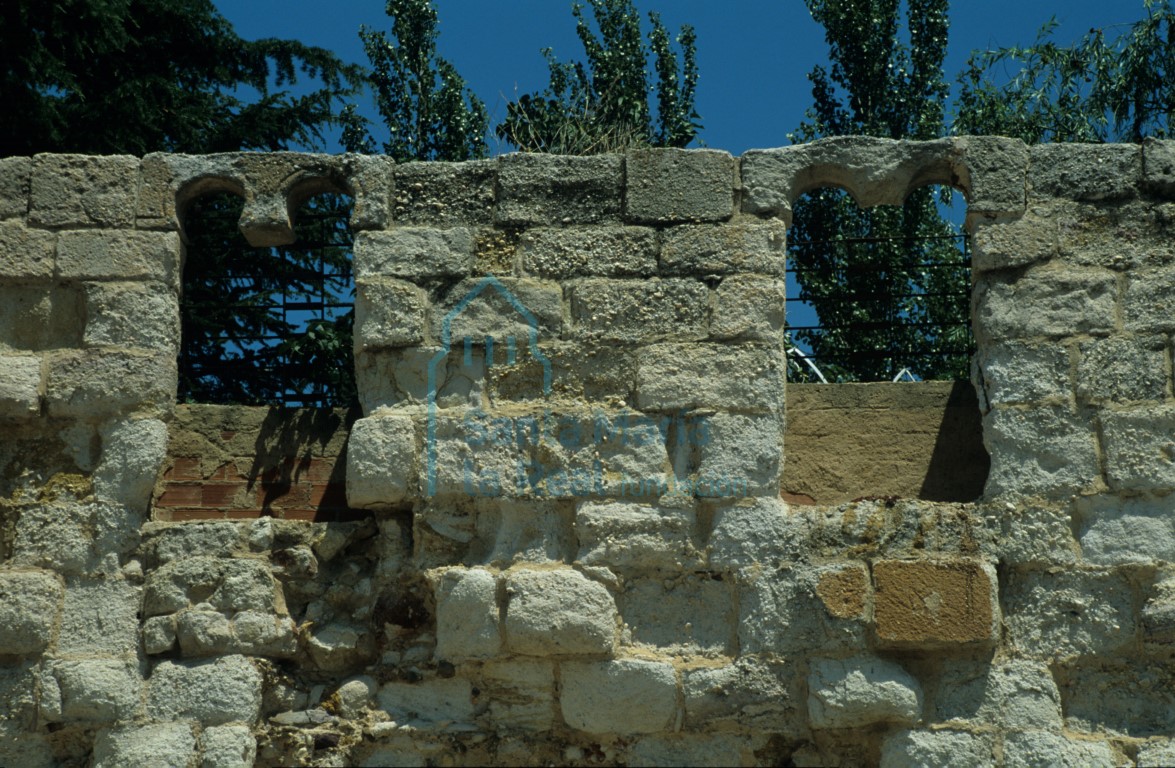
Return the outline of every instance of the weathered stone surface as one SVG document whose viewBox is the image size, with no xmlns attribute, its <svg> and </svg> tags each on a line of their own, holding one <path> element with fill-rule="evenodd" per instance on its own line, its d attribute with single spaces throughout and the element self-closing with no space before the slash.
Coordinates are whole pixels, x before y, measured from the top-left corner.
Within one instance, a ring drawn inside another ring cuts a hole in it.
<svg viewBox="0 0 1175 768">
<path fill-rule="evenodd" d="M 550 729 L 554 720 L 554 698 L 555 682 L 552 662 L 529 660 L 509 660 L 487 664 L 482 668 L 483 680 L 488 688 L 490 717 L 501 727 L 530 731 L 545 731 Z"/>
<path fill-rule="evenodd" d="M 829 565 L 821 568 L 815 587 L 815 591 L 829 615 L 842 619 L 865 619 L 867 611 L 872 604 L 872 587 L 868 570 L 864 563 L 854 562 L 841 565 Z"/>
<path fill-rule="evenodd" d="M 547 278 L 560 279 L 584 276 L 617 277 L 644 277 L 654 275 L 657 270 L 658 243 L 655 229 L 643 227 L 568 227 L 564 228 L 535 228 L 527 230 L 522 236 L 520 242 L 523 269 L 528 273 Z"/>
<path fill-rule="evenodd" d="M 174 356 L 156 353 L 148 354 L 109 349 L 60 352 L 49 359 L 46 397 L 50 416 L 95 419 L 107 414 L 125 413 L 140 407 L 155 410 L 170 409 L 175 399 L 177 374 Z"/>
<path fill-rule="evenodd" d="M 697 515 L 691 507 L 681 509 L 673 507 L 658 508 L 641 503 L 622 501 L 611 503 L 584 503 L 577 510 L 575 529 L 580 548 L 577 560 L 585 565 L 601 566 L 630 571 L 675 571 L 696 566 L 701 559 L 691 539 Z"/>
<path fill-rule="evenodd" d="M 1167 645 L 1175 644 L 1175 580 L 1169 571 L 1158 579 L 1151 589 L 1148 599 L 1141 612 L 1145 641 L 1152 644 Z"/>
<path fill-rule="evenodd" d="M 29 205 L 30 179 L 33 162 L 31 157 L 7 157 L 0 160 L 0 219 L 23 217 L 27 214 Z"/>
<path fill-rule="evenodd" d="M 617 595 L 617 604 L 622 618 L 629 629 L 634 643 L 668 652 L 700 653 L 705 654 L 729 653 L 733 645 L 737 614 L 735 607 L 734 578 L 684 577 L 668 583 L 660 578 L 628 579 L 624 591 Z"/>
<path fill-rule="evenodd" d="M 60 581 L 52 574 L 40 572 L 0 571 L 0 645 L 5 654 L 20 655 L 38 654 L 47 647 L 53 636 L 61 610 L 62 588 Z"/>
<path fill-rule="evenodd" d="M 802 550 L 800 542 L 807 532 L 804 518 L 791 514 L 782 499 L 758 498 L 718 509 L 714 517 L 714 527 L 710 542 L 710 565 L 712 569 L 732 571 L 757 564 L 773 566 L 782 560 L 789 560 Z"/>
<path fill-rule="evenodd" d="M 199 742 L 201 757 L 200 768 L 247 768 L 254 765 L 256 757 L 256 740 L 247 725 L 224 725 L 204 729 L 200 735 Z"/>
<path fill-rule="evenodd" d="M 394 165 L 393 172 L 395 186 L 393 216 L 397 224 L 437 225 L 488 224 L 493 220 L 498 161 L 493 159 L 458 163 L 450 162 L 412 162 Z"/>
<path fill-rule="evenodd" d="M 1078 200 L 1116 200 L 1136 196 L 1138 187 L 1142 179 L 1142 150 L 1135 145 L 1056 144 L 1040 144 L 1029 148 L 1031 162 L 1029 174 L 1029 184 L 1034 195 L 1048 195 Z"/>
<path fill-rule="evenodd" d="M 728 153 L 712 150 L 646 149 L 630 151 L 626 156 L 626 175 L 625 216 L 628 221 L 647 223 L 664 223 L 698 221 L 718 221 L 730 218 L 734 211 L 736 163 Z"/>
<path fill-rule="evenodd" d="M 880 722 L 911 724 L 921 720 L 922 692 L 919 682 L 897 664 L 873 657 L 853 657 L 848 659 L 827 659 L 813 661 L 808 679 L 808 708 L 812 726 L 816 728 L 857 728 Z"/>
<path fill-rule="evenodd" d="M 675 670 L 667 663 L 630 659 L 621 659 L 607 662 L 569 662 L 562 665 L 562 687 L 561 704 L 564 721 L 573 729 L 595 734 L 613 733 L 618 734 L 653 733 L 668 729 L 677 711 L 677 687 Z"/>
<path fill-rule="evenodd" d="M 686 728 L 701 730 L 716 722 L 734 722 L 745 727 L 778 729 L 800 719 L 786 682 L 792 673 L 785 663 L 765 661 L 754 656 L 744 656 L 725 666 L 688 669 L 683 672 L 683 681 Z"/>
<path fill-rule="evenodd" d="M 1118 403 L 1147 400 L 1163 400 L 1166 387 L 1166 339 L 1162 337 L 1135 337 L 1125 339 L 1113 337 L 1090 341 L 1080 346 L 1081 357 L 1078 365 L 1076 377 L 1078 397 L 1089 402 L 1109 402 Z"/>
<path fill-rule="evenodd" d="M 1071 389 L 1069 349 L 1054 343 L 1031 344 L 1007 341 L 998 344 L 989 345 L 978 353 L 976 359 L 980 381 L 980 391 L 986 403 L 981 402 L 982 407 L 998 404 L 1012 404 L 1036 402 L 1047 400 L 1058 402 L 1066 399 Z"/>
<path fill-rule="evenodd" d="M 615 221 L 619 218 L 623 188 L 623 159 L 620 155 L 559 156 L 536 153 L 515 153 L 499 157 L 498 199 L 494 222 L 503 225 L 579 224 Z"/>
<path fill-rule="evenodd" d="M 654 735 L 639 739 L 628 751 L 628 764 L 662 768 L 686 765 L 702 768 L 725 768 L 732 765 L 755 765 L 755 737 L 738 734 L 711 734 L 692 734 Z"/>
<path fill-rule="evenodd" d="M 1100 475 L 1094 430 L 1087 417 L 1074 416 L 1066 406 L 1039 406 L 1030 410 L 998 408 L 984 416 L 984 441 L 992 461 L 985 494 L 988 498 L 1038 494 L 1056 497 L 1066 497 L 1093 484 Z"/>
<path fill-rule="evenodd" d="M 1030 213 L 1021 218 L 978 224 L 973 234 L 972 269 L 981 272 L 1021 267 L 1038 262 L 1047 261 L 1058 254 L 1060 235 L 1056 221 Z"/>
<path fill-rule="evenodd" d="M 1175 142 L 1168 140 L 1159 140 L 1147 137 L 1142 146 L 1142 186 L 1149 192 L 1170 198 L 1175 195 Z"/>
<path fill-rule="evenodd" d="M 374 702 L 379 686 L 373 677 L 362 675 L 346 681 L 339 687 L 336 693 L 339 704 L 339 712 L 343 717 L 352 718 L 361 716 L 364 710 Z"/>
<path fill-rule="evenodd" d="M 173 289 L 177 286 L 180 242 L 176 233 L 102 231 L 69 231 L 61 233 L 57 242 L 57 273 L 62 278 L 82 280 L 153 280 Z"/>
<path fill-rule="evenodd" d="M 1175 730 L 1175 673 L 1169 663 L 1152 658 L 1119 658 L 1103 658 L 1100 663 L 1067 665 L 1058 667 L 1058 683 L 1065 706 L 1066 728 L 1071 731 L 1098 732 L 1137 738 L 1166 737 Z M 1096 691 L 1096 696 L 1088 695 L 1088 691 Z"/>
<path fill-rule="evenodd" d="M 156 665 L 148 681 L 147 711 L 149 716 L 164 721 L 183 719 L 194 719 L 205 725 L 217 725 L 237 721 L 251 723 L 258 717 L 261 703 L 262 678 L 255 667 L 243 656 L 234 655 L 203 662 L 184 662 L 162 661 Z"/>
<path fill-rule="evenodd" d="M 1108 566 L 1157 561 L 1175 562 L 1175 496 L 1120 498 L 1107 495 L 1080 497 L 1076 500 L 1075 515 L 1083 559 L 1090 564 Z"/>
<path fill-rule="evenodd" d="M 1053 659 L 1062 659 L 1074 656 L 1112 653 L 1133 643 L 1136 626 L 1133 604 L 1133 591 L 1125 577 L 1118 573 L 1033 571 L 1012 576 L 1006 591 L 1005 603 L 1007 614 L 1005 618 L 1010 640 L 1014 647 Z"/>
<path fill-rule="evenodd" d="M 46 503 L 23 507 L 17 522 L 15 539 L 12 544 L 12 561 L 14 565 L 46 568 L 65 575 L 75 575 L 92 569 L 100 558 L 94 550 L 94 521 L 97 505 L 79 502 L 70 497 L 89 495 L 90 485 L 80 476 L 60 478 L 65 491 L 69 496 L 54 503 Z"/>
<path fill-rule="evenodd" d="M 1028 339 L 1042 337 L 1058 338 L 1079 334 L 1102 335 L 1114 329 L 1115 321 L 1116 282 L 1113 274 L 1105 270 L 1036 268 L 1015 280 L 993 277 L 979 282 L 976 289 L 978 298 L 975 313 L 975 334 L 981 340 Z"/>
<path fill-rule="evenodd" d="M 0 763 L 13 768 L 53 768 L 57 764 L 53 756 L 53 747 L 47 735 L 33 732 L 9 722 L 0 720 Z"/>
<path fill-rule="evenodd" d="M 0 277 L 7 279 L 49 279 L 54 275 L 56 238 L 55 234 L 25 227 L 23 223 L 17 220 L 0 221 Z"/>
<path fill-rule="evenodd" d="M 352 427 L 347 452 L 347 503 L 354 508 L 377 507 L 399 502 L 415 491 L 417 484 L 417 452 L 414 424 L 410 418 L 397 415 L 377 415 L 358 420 Z"/>
<path fill-rule="evenodd" d="M 1167 490 L 1175 487 L 1175 445 L 1170 441 L 1175 427 L 1175 407 L 1161 405 L 1122 411 L 1105 411 L 1100 416 L 1103 438 L 1107 480 L 1113 489 L 1126 491 Z"/>
<path fill-rule="evenodd" d="M 1111 768 L 1124 764 L 1105 741 L 1074 740 L 1054 731 L 1030 731 L 1010 732 L 1004 740 L 1004 765 L 1010 768 L 1063 768 L 1067 766 L 1082 766 L 1088 768 Z"/>
<path fill-rule="evenodd" d="M 863 649 L 866 641 L 867 627 L 864 615 L 839 616 L 827 610 L 824 601 L 817 593 L 817 586 L 826 574 L 817 569 L 786 565 L 772 568 L 749 568 L 739 573 L 739 591 L 738 646 L 741 653 L 770 653 L 785 658 L 792 658 L 817 651 L 828 652 Z"/>
<path fill-rule="evenodd" d="M 46 350 L 81 347 L 83 343 L 83 331 L 86 321 L 85 298 L 82 286 L 77 284 L 32 284 L 21 282 L 0 286 L 0 349 L 37 352 Z"/>
<path fill-rule="evenodd" d="M 1175 740 L 1163 739 L 1145 743 L 1140 746 L 1137 756 L 1137 768 L 1158 768 L 1175 764 Z"/>
<path fill-rule="evenodd" d="M 137 613 L 141 589 L 121 580 L 107 579 L 89 580 L 71 581 L 67 584 L 56 651 L 60 654 L 85 654 L 90 653 L 133 654 L 137 646 L 139 625 Z"/>
<path fill-rule="evenodd" d="M 271 612 L 276 608 L 277 586 L 266 563 L 259 560 L 239 558 L 232 559 L 197 556 L 170 562 L 150 573 L 143 594 L 143 611 L 147 617 L 183 610 L 196 603 L 207 604 L 211 609 L 224 612 L 252 610 Z"/>
<path fill-rule="evenodd" d="M 355 274 L 358 279 L 386 276 L 415 280 L 468 274 L 474 264 L 474 244 L 472 231 L 462 227 L 443 229 L 405 226 L 386 231 L 370 231 L 357 234 L 354 247 Z"/>
<path fill-rule="evenodd" d="M 151 765 L 163 768 L 189 768 L 195 756 L 196 743 L 190 723 L 161 723 L 141 726 L 127 726 L 122 728 L 99 731 L 95 741 L 93 756 L 93 768 L 120 768 L 133 765 Z"/>
<path fill-rule="evenodd" d="M 40 414 L 41 358 L 34 356 L 0 355 L 0 418 L 15 418 L 36 416 Z"/>
<path fill-rule="evenodd" d="M 937 718 L 941 721 L 962 720 L 976 724 L 993 725 L 1003 728 L 1036 728 L 1059 729 L 1061 725 L 1061 698 L 1051 672 L 1043 662 L 1026 659 L 1014 659 L 999 663 L 988 663 L 965 661 L 952 664 L 943 672 L 935 702 Z"/>
<path fill-rule="evenodd" d="M 472 722 L 475 712 L 471 683 L 466 679 L 453 678 L 449 679 L 432 679 L 417 683 L 392 682 L 384 684 L 379 690 L 378 705 L 398 722 L 419 722 L 425 724 L 443 721 Z"/>
<path fill-rule="evenodd" d="M 661 344 L 647 347 L 639 363 L 637 385 L 637 407 L 643 410 L 672 411 L 703 407 L 755 412 L 773 411 L 782 403 L 785 365 L 780 350 L 751 346 Z M 741 371 L 739 376 L 729 376 L 731 371 Z"/>
<path fill-rule="evenodd" d="M 338 672 L 355 669 L 369 663 L 374 653 L 374 635 L 367 627 L 357 621 L 364 617 L 356 616 L 355 621 L 341 620 L 314 627 L 312 633 L 304 638 L 305 647 L 316 667 L 329 672 Z"/>
<path fill-rule="evenodd" d="M 873 563 L 874 595 L 874 622 L 877 639 L 882 646 L 904 648 L 953 648 L 975 644 L 986 645 L 998 640 L 999 622 L 998 588 L 995 570 L 984 562 L 961 560 L 880 561 Z"/>
<path fill-rule="evenodd" d="M 969 187 L 967 191 L 967 209 L 971 214 L 1014 214 L 1024 209 L 1025 203 L 1029 157 L 1028 147 L 1019 139 L 988 136 L 962 136 L 952 140 L 953 147 L 960 155 Z"/>
<path fill-rule="evenodd" d="M 1154 333 L 1175 330 L 1175 272 L 1168 270 L 1157 271 L 1147 270 L 1138 270 L 1130 273 L 1126 279 L 1126 288 L 1123 299 L 1122 310 L 1125 327 L 1129 332 Z"/>
<path fill-rule="evenodd" d="M 886 738 L 882 745 L 880 765 L 884 768 L 931 768 L 948 765 L 963 768 L 986 768 L 996 764 L 991 736 L 979 735 L 959 731 L 943 730 L 929 730 L 923 731 L 909 730 L 897 732 Z"/>
<path fill-rule="evenodd" d="M 453 569 L 444 571 L 435 577 L 434 596 L 436 603 L 437 638 L 436 657 L 450 661 L 493 657 L 501 650 L 501 641 L 497 600 L 497 582 L 493 575 L 482 569 Z"/>
<path fill-rule="evenodd" d="M 175 635 L 183 655 L 188 658 L 235 653 L 283 658 L 292 657 L 297 651 L 296 628 L 290 617 L 249 610 L 237 612 L 232 618 L 221 612 L 196 608 L 181 611 L 174 615 Z M 165 634 L 157 639 L 161 646 L 167 639 Z"/>
<path fill-rule="evenodd" d="M 681 340 L 698 340 L 706 337 L 709 295 L 709 289 L 700 281 L 669 279 L 644 281 L 626 280 L 586 280 L 573 284 L 569 290 L 571 321 L 571 338 L 609 342 L 640 343 Z"/>
<path fill-rule="evenodd" d="M 506 594 L 505 633 L 507 646 L 512 653 L 536 656 L 563 655 L 607 655 L 613 652 L 616 644 L 617 612 L 613 598 L 604 586 L 589 580 L 577 571 L 563 569 L 546 571 L 528 570 L 513 570 L 506 574 Z"/>
<path fill-rule="evenodd" d="M 156 283 L 91 283 L 86 286 L 86 310 L 84 344 L 90 347 L 110 346 L 135 347 L 176 354 L 179 347 L 179 305 L 176 295 L 168 288 Z"/>
<path fill-rule="evenodd" d="M 166 457 L 168 432 L 166 424 L 156 419 L 118 420 L 103 426 L 100 432 L 102 447 L 99 462 L 92 476 L 95 494 L 100 498 L 109 500 L 142 514 L 146 512 L 159 471 Z M 132 543 L 137 543 L 137 537 L 132 537 Z"/>
<path fill-rule="evenodd" d="M 94 227 L 127 228 L 133 223 L 135 214 L 135 196 L 139 171 L 139 159 L 128 156 L 101 156 L 39 154 L 34 157 L 30 191 L 29 222 L 38 226 L 51 227 Z"/>
<path fill-rule="evenodd" d="M 427 426 L 425 452 L 421 459 L 421 490 L 425 496 L 462 499 L 471 497 L 488 499 L 522 497 L 537 495 L 560 496 L 563 492 L 554 488 L 548 493 L 538 493 L 531 484 L 528 470 L 534 469 L 529 460 L 532 445 L 529 441 L 516 439 L 512 419 L 506 418 L 505 432 L 494 430 L 494 417 L 482 411 L 467 411 L 461 416 L 443 413 L 435 418 L 435 429 Z M 572 495 L 590 493 L 590 479 L 584 476 L 584 490 L 572 489 Z M 538 468 L 548 472 L 553 468 L 548 463 Z"/>
<path fill-rule="evenodd" d="M 697 225 L 674 227 L 665 232 L 660 261 L 663 273 L 678 275 L 718 275 L 748 273 L 782 276 L 785 270 L 786 254 L 786 232 L 783 223 L 777 220 L 752 221 L 735 224 L 719 225 Z"/>
<path fill-rule="evenodd" d="M 711 338 L 726 339 L 777 340 L 784 326 L 786 289 L 785 282 L 773 279 L 742 275 L 734 275 L 723 280 L 715 292 L 710 328 Z"/>
<path fill-rule="evenodd" d="M 47 664 L 41 680 L 40 714 L 45 719 L 54 722 L 84 721 L 89 722 L 114 722 L 134 719 L 140 714 L 142 679 L 136 664 L 129 660 L 96 658 L 77 660 L 55 660 Z"/>
<path fill-rule="evenodd" d="M 143 527 L 143 543 L 141 549 L 148 564 L 152 567 L 189 556 L 199 556 L 228 557 L 235 550 L 242 546 L 242 527 L 238 522 L 218 521 L 196 521 L 180 525 L 163 523 L 149 523 Z"/>
<path fill-rule="evenodd" d="M 410 345 L 423 342 L 426 320 L 427 297 L 423 290 L 407 282 L 388 279 L 366 278 L 356 283 L 355 311 L 356 349 L 369 349 Z"/>
<path fill-rule="evenodd" d="M 562 290 L 557 283 L 528 279 L 466 278 L 451 288 L 440 303 L 432 308 L 430 327 L 434 337 L 458 353 L 465 337 L 479 347 L 485 346 L 487 337 L 493 337 L 496 346 L 494 363 L 501 364 L 505 359 L 510 336 L 515 337 L 516 348 L 522 348 L 534 333 L 539 340 L 559 338 L 563 322 Z"/>
<path fill-rule="evenodd" d="M 707 497 L 778 496 L 781 464 L 783 460 L 783 426 L 780 419 L 773 414 L 752 416 L 719 412 L 705 418 L 702 428 L 706 434 L 697 440 L 698 469 L 694 488 L 696 496 Z"/>
<path fill-rule="evenodd" d="M 156 655 L 166 653 L 173 649 L 177 641 L 175 614 L 168 615 L 158 616 L 146 618 L 142 623 L 142 638 L 144 652 L 149 655 Z"/>
</svg>

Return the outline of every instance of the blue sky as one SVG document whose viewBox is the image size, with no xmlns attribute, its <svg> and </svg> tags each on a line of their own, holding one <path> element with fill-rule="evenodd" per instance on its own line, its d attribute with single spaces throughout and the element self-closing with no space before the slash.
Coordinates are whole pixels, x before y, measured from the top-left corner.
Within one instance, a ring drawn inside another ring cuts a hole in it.
<svg viewBox="0 0 1175 768">
<path fill-rule="evenodd" d="M 796 128 L 811 100 L 806 74 L 828 56 L 822 29 L 812 20 L 802 0 L 636 0 L 640 11 L 658 10 L 671 31 L 688 22 L 697 29 L 699 69 L 698 109 L 704 127 L 700 137 L 706 146 L 741 154 L 748 149 L 787 145 L 787 134 Z M 551 46 L 559 59 L 582 59 L 582 49 L 575 35 L 570 0 L 434 0 L 440 15 L 439 53 L 450 60 L 488 106 L 493 126 L 504 116 L 506 103 L 521 94 L 542 89 L 547 79 L 540 48 Z M 971 49 L 1031 43 L 1041 25 L 1055 15 L 1061 24 L 1056 40 L 1072 42 L 1090 29 L 1133 21 L 1143 16 L 1142 0 L 1113 3 L 1075 0 L 1065 3 L 1039 3 L 1020 0 L 958 0 L 952 5 L 950 43 L 946 68 L 949 79 L 962 68 Z M 390 27 L 383 0 L 336 0 L 326 3 L 303 0 L 216 0 L 216 5 L 244 38 L 285 37 L 331 49 L 346 60 L 367 64 L 356 32 L 362 23 L 382 30 Z M 358 102 L 362 113 L 375 117 L 369 96 Z M 492 153 L 510 150 L 491 141 Z M 326 146 L 328 152 L 341 151 L 338 146 Z"/>
</svg>

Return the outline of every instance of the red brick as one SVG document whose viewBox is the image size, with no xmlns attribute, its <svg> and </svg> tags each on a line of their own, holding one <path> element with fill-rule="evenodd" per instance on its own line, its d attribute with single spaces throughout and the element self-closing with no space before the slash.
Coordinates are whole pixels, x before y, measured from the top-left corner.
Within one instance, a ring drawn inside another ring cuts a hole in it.
<svg viewBox="0 0 1175 768">
<path fill-rule="evenodd" d="M 312 483 L 316 484 L 323 483 L 329 483 L 335 470 L 335 459 L 313 458 L 310 462 L 302 479 L 308 480 Z"/>
<path fill-rule="evenodd" d="M 177 508 L 179 509 L 162 510 L 156 519 L 174 522 L 179 522 L 201 520 L 205 520 L 224 519 L 224 513 L 218 510 L 198 508 Z"/>
<path fill-rule="evenodd" d="M 309 500 L 312 507 L 347 508 L 345 484 L 337 483 L 328 483 L 324 484 L 316 484 L 312 486 Z"/>
<path fill-rule="evenodd" d="M 248 519 L 255 519 L 270 516 L 265 510 L 253 508 L 247 509 L 230 509 L 225 512 L 225 517 L 231 520 Z"/>
<path fill-rule="evenodd" d="M 200 468 L 200 460 L 188 457 L 176 457 L 172 462 L 171 466 L 166 469 L 164 473 L 164 480 L 168 481 L 203 480 Z"/>
<path fill-rule="evenodd" d="M 237 468 L 236 461 L 225 463 L 216 468 L 210 475 L 208 479 L 218 481 L 229 481 L 246 480 L 249 478 Z"/>
<path fill-rule="evenodd" d="M 245 490 L 245 483 L 218 484 L 206 483 L 202 489 L 202 505 L 206 507 L 230 507 L 240 503 L 248 503 L 249 497 Z"/>
<path fill-rule="evenodd" d="M 255 493 L 256 505 L 263 507 L 304 507 L 309 505 L 310 492 L 311 486 L 307 483 L 297 483 L 292 485 L 262 484 L 257 487 Z"/>
<path fill-rule="evenodd" d="M 189 484 L 169 483 L 156 501 L 156 506 L 165 507 L 196 507 L 202 503 L 202 486 L 198 484 Z"/>
</svg>

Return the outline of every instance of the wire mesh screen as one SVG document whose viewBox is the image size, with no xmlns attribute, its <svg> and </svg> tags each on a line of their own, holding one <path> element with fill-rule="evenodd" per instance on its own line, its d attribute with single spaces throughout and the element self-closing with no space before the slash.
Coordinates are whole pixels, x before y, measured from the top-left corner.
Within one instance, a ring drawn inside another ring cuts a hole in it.
<svg viewBox="0 0 1175 768">
<path fill-rule="evenodd" d="M 790 380 L 796 381 L 859 381 L 967 379 L 974 346 L 970 325 L 970 239 L 940 213 L 941 200 L 950 194 L 926 189 L 910 195 L 905 205 L 861 210 L 843 191 L 822 189 L 797 201 L 789 237 L 789 266 L 787 276 L 787 306 Z"/>
<path fill-rule="evenodd" d="M 277 248 L 252 248 L 236 227 L 243 202 L 233 194 L 214 194 L 194 202 L 185 220 L 188 239 L 183 280 L 179 399 L 183 402 L 311 407 L 345 407 L 356 403 L 351 341 L 354 309 L 354 284 L 351 268 L 352 237 L 348 224 L 350 200 L 334 193 L 312 197 L 301 206 L 295 218 L 296 244 Z"/>
</svg>

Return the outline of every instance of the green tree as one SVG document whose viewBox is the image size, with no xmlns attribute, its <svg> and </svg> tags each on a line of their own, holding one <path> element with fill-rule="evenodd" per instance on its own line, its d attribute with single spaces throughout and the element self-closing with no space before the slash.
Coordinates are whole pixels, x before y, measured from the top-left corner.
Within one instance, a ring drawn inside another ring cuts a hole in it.
<svg viewBox="0 0 1175 768">
<path fill-rule="evenodd" d="M 669 34 L 657 13 L 649 13 L 650 29 L 647 45 L 642 37 L 639 15 L 631 0 L 589 0 L 598 36 L 584 14 L 584 4 L 576 1 L 572 8 L 578 36 L 586 53 L 586 62 L 558 62 L 551 48 L 543 50 L 551 78 L 545 91 L 524 95 L 507 106 L 507 118 L 495 129 L 498 136 L 525 151 L 571 154 L 585 154 L 615 151 L 634 146 L 685 147 L 695 138 L 701 127 L 694 103 L 697 83 L 696 36 L 691 26 L 684 25 L 675 39 L 681 55 L 680 63 Z M 656 78 L 655 110 L 650 104 L 652 93 L 648 63 L 651 57 Z"/>
<path fill-rule="evenodd" d="M 438 14 L 430 0 L 388 0 L 385 13 L 392 18 L 391 35 L 363 26 L 359 33 L 372 68 L 368 81 L 374 90 L 377 108 L 390 134 L 390 139 L 382 144 L 384 152 L 400 162 L 412 160 L 443 160 L 458 161 L 484 157 L 487 153 L 485 135 L 489 126 L 485 104 L 472 93 L 451 63 L 437 55 Z M 367 121 L 350 106 L 345 113 L 344 145 L 349 152 L 375 152 L 375 143 L 369 134 Z"/>
<path fill-rule="evenodd" d="M 1045 25 L 1032 45 L 974 52 L 959 80 L 961 88 L 954 131 L 966 134 L 993 134 L 1017 137 L 1029 143 L 1052 141 L 1098 142 L 1111 141 L 1139 142 L 1146 137 L 1168 137 L 1171 130 L 1171 117 L 1175 109 L 1175 14 L 1168 0 L 1144 0 L 1144 16 L 1112 37 L 1103 29 L 1092 29 L 1074 45 L 1062 46 L 1051 39 L 1057 26 L 1055 20 Z M 1001 75 L 1009 71 L 1015 72 L 1010 78 Z"/>
<path fill-rule="evenodd" d="M 949 190 L 938 196 L 930 189 L 915 190 L 900 207 L 859 208 L 846 192 L 822 188 L 797 201 L 789 234 L 790 256 L 803 300 L 815 306 L 821 327 L 795 331 L 796 338 L 808 345 L 829 380 L 872 380 L 892 378 L 904 368 L 923 379 L 966 377 L 970 341 L 967 325 L 969 280 L 956 229 L 939 214 L 939 202 L 949 202 Z M 863 135 L 897 139 L 932 139 L 943 135 L 947 86 L 941 74 L 948 32 L 947 0 L 908 0 L 905 5 L 907 43 L 903 41 L 899 0 L 807 0 L 812 17 L 824 27 L 832 68 L 817 67 L 809 74 L 815 103 L 791 140 L 801 143 L 828 136 Z"/>
</svg>

